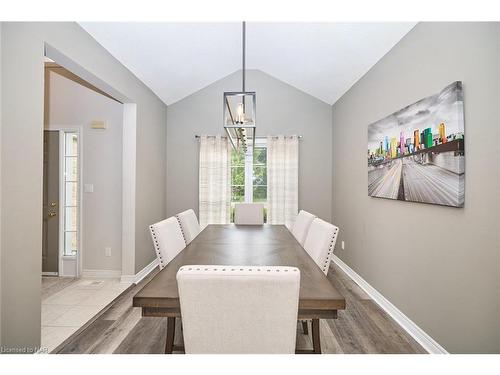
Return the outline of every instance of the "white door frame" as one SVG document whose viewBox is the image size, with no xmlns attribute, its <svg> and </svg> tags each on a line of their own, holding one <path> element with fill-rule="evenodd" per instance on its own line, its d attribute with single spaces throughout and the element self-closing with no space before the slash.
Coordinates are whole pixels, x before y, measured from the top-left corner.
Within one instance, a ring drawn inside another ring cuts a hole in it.
<svg viewBox="0 0 500 375">
<path fill-rule="evenodd" d="M 78 244 L 78 250 L 76 258 L 76 273 L 75 277 L 79 277 L 82 273 L 82 255 L 83 251 L 82 228 L 83 194 L 82 188 L 83 186 L 83 167 L 83 139 L 82 141 L 83 127 L 80 125 L 57 125 L 47 124 L 44 129 L 48 131 L 59 131 L 59 248 L 58 271 L 58 276 L 74 276 L 63 274 L 63 258 L 72 259 L 75 257 L 64 255 L 64 218 L 65 214 L 64 209 L 64 180 L 63 176 L 64 170 L 64 134 L 68 132 L 77 133 L 78 137 L 78 152 L 77 156 L 78 166 L 78 196 L 77 200 L 78 218 L 77 228 Z"/>
<path fill-rule="evenodd" d="M 123 138 L 122 151 L 122 250 L 122 274 L 121 279 L 124 281 L 131 277 L 135 277 L 135 214 L 136 208 L 135 204 L 136 192 L 136 155 L 137 133 L 137 105 L 134 103 L 123 103 L 123 127 L 122 134 Z"/>
</svg>

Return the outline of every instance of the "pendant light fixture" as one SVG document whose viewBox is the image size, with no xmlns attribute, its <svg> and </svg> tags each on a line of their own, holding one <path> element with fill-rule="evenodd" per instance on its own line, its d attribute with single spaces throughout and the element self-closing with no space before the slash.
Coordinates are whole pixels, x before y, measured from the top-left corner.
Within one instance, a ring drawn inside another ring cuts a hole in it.
<svg viewBox="0 0 500 375">
<path fill-rule="evenodd" d="M 246 41 L 246 23 L 242 22 L 242 90 L 238 92 L 224 92 L 223 97 L 223 125 L 225 130 L 232 145 L 235 150 L 241 150 L 246 153 L 248 147 L 254 147 L 255 143 L 256 117 L 256 96 L 255 92 L 247 92 L 245 89 L 246 67 L 245 55 Z"/>
</svg>

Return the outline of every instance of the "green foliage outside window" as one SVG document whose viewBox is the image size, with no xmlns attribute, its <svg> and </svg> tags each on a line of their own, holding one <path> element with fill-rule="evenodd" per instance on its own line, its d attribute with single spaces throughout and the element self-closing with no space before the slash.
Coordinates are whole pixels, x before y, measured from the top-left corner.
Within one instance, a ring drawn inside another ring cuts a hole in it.
<svg viewBox="0 0 500 375">
<path fill-rule="evenodd" d="M 267 148 L 260 148 L 256 147 L 254 150 L 253 159 L 253 202 L 267 202 Z"/>
<path fill-rule="evenodd" d="M 243 152 L 233 150 L 231 156 L 231 202 L 244 202 L 245 198 L 244 196 L 245 192 L 245 156 Z"/>
</svg>

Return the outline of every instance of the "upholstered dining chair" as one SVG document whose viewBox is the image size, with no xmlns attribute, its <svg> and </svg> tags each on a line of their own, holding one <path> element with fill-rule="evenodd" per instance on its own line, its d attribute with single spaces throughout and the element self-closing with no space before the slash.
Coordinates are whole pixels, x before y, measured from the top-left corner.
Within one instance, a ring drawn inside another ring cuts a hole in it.
<svg viewBox="0 0 500 375">
<path fill-rule="evenodd" d="M 322 271 L 327 275 L 328 273 L 331 260 L 335 246 L 339 228 L 325 221 L 318 218 L 314 218 L 311 223 L 303 246 L 306 251 Z M 308 334 L 308 320 L 303 320 L 301 321 L 304 334 Z"/>
<path fill-rule="evenodd" d="M 319 218 L 315 218 L 311 223 L 304 245 L 304 249 L 322 270 L 327 276 L 329 268 L 339 229 L 339 228 Z"/>
<path fill-rule="evenodd" d="M 186 244 L 178 221 L 176 217 L 171 217 L 149 226 L 154 246 L 159 262 L 160 270 L 164 268 L 179 252 L 185 248 Z"/>
<path fill-rule="evenodd" d="M 186 246 L 200 233 L 201 229 L 197 218 L 195 213 L 193 209 L 189 209 L 174 216 L 177 218 L 177 219 L 181 228 L 182 233 L 185 241 Z"/>
<path fill-rule="evenodd" d="M 316 216 L 302 209 L 298 214 L 295 221 L 292 226 L 291 231 L 294 236 L 299 243 L 303 246 L 310 226 L 313 221 L 316 217 Z"/>
<path fill-rule="evenodd" d="M 269 353 L 290 354 L 295 353 L 300 277 L 300 272 L 296 267 L 274 266 L 239 266 L 217 265 L 185 265 L 178 270 L 177 277 L 182 321 L 185 352 L 189 354 L 200 354 L 204 353 L 217 354 L 262 354 Z"/>
<path fill-rule="evenodd" d="M 235 206 L 234 223 L 238 225 L 262 225 L 264 222 L 264 204 L 260 203 L 236 203 Z"/>
</svg>

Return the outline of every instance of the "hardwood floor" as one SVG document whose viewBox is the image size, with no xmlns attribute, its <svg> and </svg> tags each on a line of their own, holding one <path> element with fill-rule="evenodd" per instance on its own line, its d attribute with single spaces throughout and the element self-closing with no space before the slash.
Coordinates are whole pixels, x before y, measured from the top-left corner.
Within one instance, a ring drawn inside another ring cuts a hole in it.
<svg viewBox="0 0 500 375">
<path fill-rule="evenodd" d="M 320 332 L 323 353 L 374 353 L 426 353 L 424 349 L 364 293 L 358 285 L 336 266 L 332 264 L 328 277 L 341 294 L 345 296 L 347 307 L 345 311 L 339 311 L 337 320 L 321 320 Z M 157 269 L 137 285 L 129 289 L 116 299 L 113 304 L 83 331 L 70 337 L 59 349 L 57 353 L 163 353 L 165 344 L 167 323 L 165 318 L 141 317 L 141 309 L 132 307 L 132 298 L 157 271 Z M 297 324 L 297 348 L 302 349 L 312 349 L 310 322 L 309 325 L 309 335 L 304 335 L 301 324 Z M 181 329 L 178 321 L 175 340 L 176 345 L 182 344 Z"/>
</svg>

